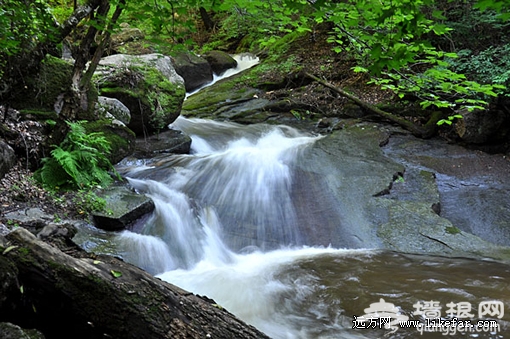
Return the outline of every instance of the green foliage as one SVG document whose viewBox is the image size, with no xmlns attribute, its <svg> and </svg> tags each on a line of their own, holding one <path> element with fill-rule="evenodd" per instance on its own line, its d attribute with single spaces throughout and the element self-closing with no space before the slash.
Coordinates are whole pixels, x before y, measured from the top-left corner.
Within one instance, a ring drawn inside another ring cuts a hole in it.
<svg viewBox="0 0 510 339">
<path fill-rule="evenodd" d="M 280 36 L 294 32 L 299 33 L 310 31 L 308 24 L 310 18 L 303 14 L 311 10 L 306 0 L 282 1 L 283 0 L 274 1 L 269 1 L 259 0 L 247 1 L 225 0 L 218 6 L 211 6 L 211 8 L 220 11 L 226 11 L 230 12 L 229 20 L 223 28 L 225 33 L 234 32 L 235 37 L 244 36 L 250 34 L 255 34 L 257 42 L 263 47 L 267 47 L 271 46 L 277 41 Z"/>
<path fill-rule="evenodd" d="M 333 26 L 333 33 L 329 40 L 334 46 L 335 51 L 349 53 L 357 59 L 359 65 L 353 69 L 358 72 L 368 72 L 372 77 L 371 82 L 379 85 L 384 89 L 390 90 L 402 98 L 407 95 L 418 97 L 423 108 L 434 106 L 441 109 L 457 110 L 463 108 L 472 109 L 485 107 L 488 97 L 496 96 L 496 90 L 501 88 L 498 84 L 488 83 L 480 84 L 453 70 L 449 62 L 458 56 L 454 53 L 446 53 L 431 45 L 426 39 L 432 36 L 443 36 L 452 30 L 442 23 L 443 15 L 435 6 L 437 2 L 432 0 L 407 0 L 396 2 L 388 1 L 362 0 L 364 1 L 326 2 L 316 2 L 316 22 L 330 22 Z"/>
<path fill-rule="evenodd" d="M 490 1 L 482 0 L 462 3 L 438 0 L 405 0 L 399 1 L 361 0 L 332 1 L 280 0 L 276 1 L 252 0 L 231 0 L 198 2 L 194 0 L 180 0 L 164 5 L 156 2 L 143 10 L 153 13 L 156 6 L 168 14 L 153 22 L 159 27 L 165 27 L 164 21 L 172 20 L 172 28 L 178 20 L 191 17 L 189 13 L 190 8 L 197 9 L 199 5 L 211 12 L 229 13 L 218 32 L 222 39 L 239 38 L 248 35 L 271 55 L 300 34 L 313 31 L 315 25 L 326 24 L 331 27 L 329 41 L 336 52 L 347 53 L 356 58 L 358 66 L 354 70 L 370 73 L 373 82 L 401 97 L 412 95 L 420 99 L 423 109 L 431 106 L 452 111 L 485 107 L 491 98 L 503 92 L 503 85 L 507 84 L 509 76 L 507 60 L 509 54 L 507 45 L 485 50 L 475 54 L 476 58 L 466 63 L 466 57 L 457 58 L 455 51 L 447 52 L 431 44 L 431 40 L 441 41 L 438 37 L 450 37 L 460 33 L 452 32 L 453 28 L 469 37 L 474 29 L 485 31 L 491 38 L 509 30 L 507 20 L 509 0 Z M 187 21 L 183 27 L 193 22 Z"/>
<path fill-rule="evenodd" d="M 110 184 L 113 180 L 107 170 L 115 170 L 105 155 L 110 152 L 110 145 L 101 133 L 96 132 L 87 134 L 83 125 L 84 122 L 67 122 L 70 128 L 70 130 L 62 143 L 51 151 L 51 157 L 43 159 L 43 166 L 35 174 L 35 178 L 47 188 L 53 190 L 61 188 L 81 189 L 90 188 L 96 185 L 106 186 Z"/>
<path fill-rule="evenodd" d="M 448 125 L 452 125 L 453 121 L 456 119 L 462 119 L 463 117 L 463 116 L 459 114 L 455 114 L 455 115 L 450 116 L 446 119 L 442 119 L 437 122 L 437 125 L 442 125 L 446 123 Z"/>
<path fill-rule="evenodd" d="M 51 7 L 51 12 L 55 18 L 60 24 L 64 23 L 67 18 L 72 14 L 73 10 L 73 0 L 60 0 L 58 5 L 52 6 Z"/>
<path fill-rule="evenodd" d="M 77 209 L 79 214 L 82 214 L 94 212 L 104 212 L 106 209 L 106 200 L 98 196 L 92 191 L 79 190 L 73 200 L 73 202 Z"/>
<path fill-rule="evenodd" d="M 110 270 L 111 273 L 114 278 L 120 278 L 122 276 L 122 272 L 114 270 Z"/>
<path fill-rule="evenodd" d="M 486 84 L 497 84 L 495 92 L 509 97 L 510 93 L 503 87 L 510 85 L 510 44 L 506 44 L 501 46 L 491 46 L 477 53 L 467 49 L 458 52 L 459 58 L 450 61 L 452 68 L 459 72 L 469 74 L 478 82 Z"/>
<path fill-rule="evenodd" d="M 169 53 L 174 50 L 181 50 L 186 49 L 193 44 L 191 37 L 196 30 L 196 15 L 198 7 L 198 2 L 187 0 L 167 1 L 156 0 L 142 2 L 128 1 L 125 11 L 125 22 L 143 31 L 146 37 L 159 52 L 165 53 Z"/>
<path fill-rule="evenodd" d="M 112 15 L 114 10 L 121 9 L 126 22 L 141 29 L 149 38 L 159 42 L 160 49 L 168 51 L 179 46 L 188 48 L 202 20 L 199 10 L 204 10 L 216 18 L 224 18 L 221 24 L 216 20 L 215 34 L 223 40 L 240 39 L 249 35 L 252 41 L 272 55 L 282 56 L 284 47 L 301 35 L 313 31 L 318 24 L 330 29 L 329 41 L 334 51 L 348 54 L 356 59 L 356 71 L 369 73 L 373 82 L 403 98 L 411 95 L 418 98 L 424 108 L 433 107 L 453 112 L 462 108 L 484 108 L 491 98 L 506 93 L 503 86 L 508 84 L 510 76 L 508 64 L 509 47 L 508 34 L 510 0 L 475 0 L 467 2 L 457 2 L 445 0 L 346 0 L 342 1 L 324 0 L 222 0 L 178 0 L 128 1 L 125 6 L 123 0 L 103 0 L 112 9 L 104 10 L 96 7 L 93 14 L 82 20 L 86 28 L 98 30 L 99 40 L 103 42 L 118 25 L 117 19 Z M 50 4 L 44 0 L 0 0 L 0 77 L 14 57 L 32 49 L 34 45 L 59 37 L 55 20 L 63 23 L 70 14 L 71 0 Z M 55 173 L 66 174 L 79 184 L 89 181 L 75 163 L 69 150 L 58 147 L 51 152 L 54 163 L 45 165 Z M 473 43 L 456 49 L 459 38 Z M 502 44 L 489 46 L 496 37 L 502 38 Z M 473 32 L 482 32 L 474 38 Z M 214 41 L 210 46 L 219 47 Z"/>
<path fill-rule="evenodd" d="M 6 68 L 15 66 L 15 57 L 30 51 L 38 44 L 54 38 L 56 31 L 55 22 L 50 10 L 45 1 L 41 0 L 28 0 L 24 1 L 16 0 L 0 0 L 0 78 L 4 75 Z"/>
<path fill-rule="evenodd" d="M 510 0 L 478 0 L 475 5 L 475 7 L 480 9 L 481 11 L 492 10 L 496 11 L 498 18 L 503 21 L 510 19 L 510 10 L 509 12 L 510 4 Z"/>
</svg>

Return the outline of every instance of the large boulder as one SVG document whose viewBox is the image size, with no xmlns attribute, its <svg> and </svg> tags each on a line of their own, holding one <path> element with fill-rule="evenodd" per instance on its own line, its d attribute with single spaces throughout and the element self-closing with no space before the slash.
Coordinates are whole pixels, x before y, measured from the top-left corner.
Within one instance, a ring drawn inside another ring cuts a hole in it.
<svg viewBox="0 0 510 339">
<path fill-rule="evenodd" d="M 2 140 L 0 138 L 0 179 L 4 177 L 4 176 L 14 165 L 16 161 L 16 156 L 14 150 L 6 143 Z"/>
<path fill-rule="evenodd" d="M 213 75 L 211 67 L 207 60 L 192 53 L 188 52 L 180 52 L 173 56 L 174 63 L 177 73 L 183 77 L 185 82 L 186 91 L 190 92 L 203 86 L 213 80 Z"/>
<path fill-rule="evenodd" d="M 15 94 L 10 103 L 10 106 L 22 112 L 55 112 L 59 113 L 63 102 L 64 95 L 69 89 L 71 84 L 73 65 L 67 61 L 48 55 L 41 63 L 39 72 L 33 74 L 29 77 L 24 79 L 22 88 L 15 89 Z"/>
<path fill-rule="evenodd" d="M 464 141 L 471 144 L 480 144 L 493 141 L 501 141 L 508 136 L 508 124 L 504 125 L 509 121 L 507 114 L 501 111 L 489 111 L 476 109 L 472 111 L 465 110 L 460 112 L 464 118 L 456 120 L 455 129 L 460 138 Z"/>
<path fill-rule="evenodd" d="M 169 57 L 159 54 L 151 54 L 136 56 L 120 54 L 102 58 L 94 79 L 98 86 L 101 94 L 108 97 L 115 98 L 122 102 L 131 112 L 131 121 L 127 126 L 138 135 L 153 134 L 163 130 L 179 116 L 185 95 L 184 80 L 176 72 Z"/>
<path fill-rule="evenodd" d="M 219 75 L 223 74 L 226 70 L 237 67 L 237 61 L 231 56 L 227 53 L 221 51 L 213 50 L 215 51 L 210 51 L 204 54 L 203 58 L 204 57 L 210 65 L 211 69 L 215 74 Z"/>
</svg>

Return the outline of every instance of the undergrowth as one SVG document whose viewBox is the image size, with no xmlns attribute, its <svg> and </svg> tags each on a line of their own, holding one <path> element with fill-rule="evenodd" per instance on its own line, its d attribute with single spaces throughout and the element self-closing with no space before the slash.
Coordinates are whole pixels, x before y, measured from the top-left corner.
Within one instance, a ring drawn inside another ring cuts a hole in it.
<svg viewBox="0 0 510 339">
<path fill-rule="evenodd" d="M 56 146 L 51 152 L 51 157 L 42 159 L 43 166 L 35 172 L 35 179 L 43 185 L 47 190 L 55 190 L 64 189 L 79 190 L 91 188 L 95 186 L 107 186 L 113 182 L 113 178 L 108 171 L 116 173 L 112 165 L 105 155 L 111 153 L 111 146 L 102 133 L 99 132 L 87 133 L 83 125 L 83 121 L 78 122 L 67 122 L 70 128 L 70 130 L 60 145 Z"/>
</svg>

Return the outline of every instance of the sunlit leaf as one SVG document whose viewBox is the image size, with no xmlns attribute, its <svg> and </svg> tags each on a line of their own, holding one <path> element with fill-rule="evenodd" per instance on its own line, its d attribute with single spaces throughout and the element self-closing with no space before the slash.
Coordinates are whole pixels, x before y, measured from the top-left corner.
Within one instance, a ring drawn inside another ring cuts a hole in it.
<svg viewBox="0 0 510 339">
<path fill-rule="evenodd" d="M 1 254 L 5 255 L 12 250 L 18 248 L 18 246 L 13 245 L 8 247 L 3 251 L 3 253 Z"/>
<path fill-rule="evenodd" d="M 122 272 L 113 270 L 110 271 L 114 278 L 118 278 L 122 276 Z"/>
</svg>

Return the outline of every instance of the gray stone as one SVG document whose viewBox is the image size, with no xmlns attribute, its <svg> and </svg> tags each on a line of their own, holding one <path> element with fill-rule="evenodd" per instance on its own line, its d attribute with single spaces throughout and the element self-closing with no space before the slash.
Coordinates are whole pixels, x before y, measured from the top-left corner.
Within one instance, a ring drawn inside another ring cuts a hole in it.
<svg viewBox="0 0 510 339">
<path fill-rule="evenodd" d="M 415 198 L 416 201 L 426 202 L 426 206 L 435 202 L 440 203 L 440 216 L 450 221 L 449 231 L 453 230 L 452 225 L 464 233 L 459 234 L 469 233 L 478 237 L 489 243 L 504 246 L 510 246 L 510 196 L 508 192 L 510 188 L 510 163 L 507 156 L 499 155 L 493 155 L 481 152 L 473 152 L 457 145 L 446 144 L 441 140 L 422 140 L 407 136 L 400 136 L 394 135 L 384 149 L 386 154 L 395 160 L 406 164 L 405 183 L 394 184 L 390 197 L 395 194 L 394 198 L 398 200 L 412 200 L 397 197 L 400 191 L 405 190 L 414 192 L 414 197 L 418 197 L 427 191 L 429 198 Z M 416 185 L 417 180 L 428 180 L 429 184 Z M 422 173 L 434 173 L 434 177 L 426 176 Z M 410 229 L 411 233 L 422 226 L 417 226 Z M 406 220 L 409 216 L 401 215 L 402 220 Z M 412 176 L 418 179 L 406 180 Z M 450 242 L 449 246 L 454 247 Z"/>
<path fill-rule="evenodd" d="M 33 329 L 24 329 L 14 324 L 5 322 L 0 324 L 0 337 L 3 339 L 45 339 L 44 335 L 38 331 Z"/>
<path fill-rule="evenodd" d="M 14 224 L 21 225 L 26 228 L 35 233 L 38 230 L 43 228 L 47 222 L 53 221 L 54 217 L 46 213 L 39 208 L 28 208 L 23 210 L 18 210 L 7 213 L 4 215 L 5 219 Z"/>
<path fill-rule="evenodd" d="M 121 54 L 112 55 L 101 59 L 99 66 L 121 67 L 140 66 L 150 66 L 157 69 L 160 72 L 169 80 L 173 83 L 184 85 L 184 79 L 177 73 L 173 64 L 170 58 L 161 54 L 153 53 L 151 54 L 139 55 L 135 56 L 131 55 Z M 97 71 L 101 73 L 108 70 L 100 67 Z"/>
<path fill-rule="evenodd" d="M 15 165 L 16 160 L 16 156 L 14 151 L 7 143 L 0 139 L 0 179 L 4 177 L 7 172 Z"/>
<path fill-rule="evenodd" d="M 135 157 L 142 158 L 153 156 L 162 153 L 188 154 L 190 152 L 191 142 L 192 142 L 191 138 L 180 131 L 173 130 L 169 130 L 155 135 L 145 138 L 140 138 L 136 140 Z"/>
<path fill-rule="evenodd" d="M 510 217 L 504 192 L 508 192 L 507 184 L 494 182 L 495 178 L 490 178 L 486 181 L 474 174 L 473 155 L 464 149 L 465 161 L 453 152 L 462 152 L 459 146 L 445 145 L 441 148 L 440 143 L 403 136 L 399 138 L 416 144 L 406 143 L 397 148 L 390 137 L 389 147 L 382 148 L 378 145 L 389 136 L 384 126 L 376 124 L 359 123 L 334 132 L 305 149 L 297 164 L 292 200 L 298 214 L 298 231 L 309 244 L 349 248 L 382 248 L 402 252 L 479 258 L 488 257 L 508 261 L 510 252 L 508 248 L 500 245 L 508 245 L 508 221 Z M 470 165 L 466 172 L 457 171 L 471 178 L 463 184 L 483 180 L 482 185 L 495 185 L 491 190 L 493 198 L 486 196 L 478 201 L 480 209 L 472 205 L 459 204 L 446 198 L 452 193 L 443 191 L 449 182 L 456 187 L 456 181 L 444 176 L 445 171 L 451 171 L 452 163 Z M 500 166 L 506 177 L 510 174 L 508 161 L 492 159 L 488 163 Z M 470 223 L 458 223 L 460 214 L 463 218 L 472 219 Z M 488 214 L 480 213 L 482 207 L 492 209 Z M 424 155 L 435 154 L 438 159 L 430 159 Z M 433 206 L 441 205 L 440 216 Z M 493 215 L 492 219 L 485 219 L 487 214 Z M 490 238 L 493 232 L 499 239 Z M 448 162 L 444 162 L 443 155 L 448 158 Z M 472 231 L 465 226 L 473 226 Z"/>
<path fill-rule="evenodd" d="M 100 116 L 108 117 L 107 114 L 111 114 L 113 117 L 126 125 L 128 125 L 131 119 L 130 110 L 120 101 L 118 99 L 99 96 L 96 108 L 100 114 Z"/>
<path fill-rule="evenodd" d="M 113 55 L 102 59 L 95 75 L 94 79 L 102 95 L 120 100 L 131 112 L 131 119 L 128 127 L 140 136 L 145 136 L 165 129 L 179 116 L 185 95 L 184 80 L 176 72 L 169 57 L 159 54 L 151 54 L 138 56 L 124 55 Z"/>
<path fill-rule="evenodd" d="M 94 212 L 92 213 L 95 224 L 99 228 L 111 231 L 122 230 L 142 216 L 153 211 L 155 206 L 153 201 L 149 198 L 143 195 L 137 194 L 123 185 L 115 185 L 106 189 L 97 195 L 106 199 L 106 207 L 104 212 Z"/>
<path fill-rule="evenodd" d="M 207 60 L 190 52 L 180 52 L 173 56 L 174 63 L 177 73 L 183 77 L 185 83 L 186 91 L 189 92 L 199 88 L 213 80 L 213 75 L 211 67 Z"/>
<path fill-rule="evenodd" d="M 213 72 L 217 75 L 222 75 L 226 70 L 237 67 L 237 61 L 231 56 L 227 53 L 220 51 L 214 50 L 212 51 L 206 52 L 203 56 L 207 61 L 210 65 Z"/>
<path fill-rule="evenodd" d="M 4 236 L 9 233 L 10 233 L 10 229 L 7 226 L 2 223 L 0 223 L 0 236 Z"/>
</svg>

